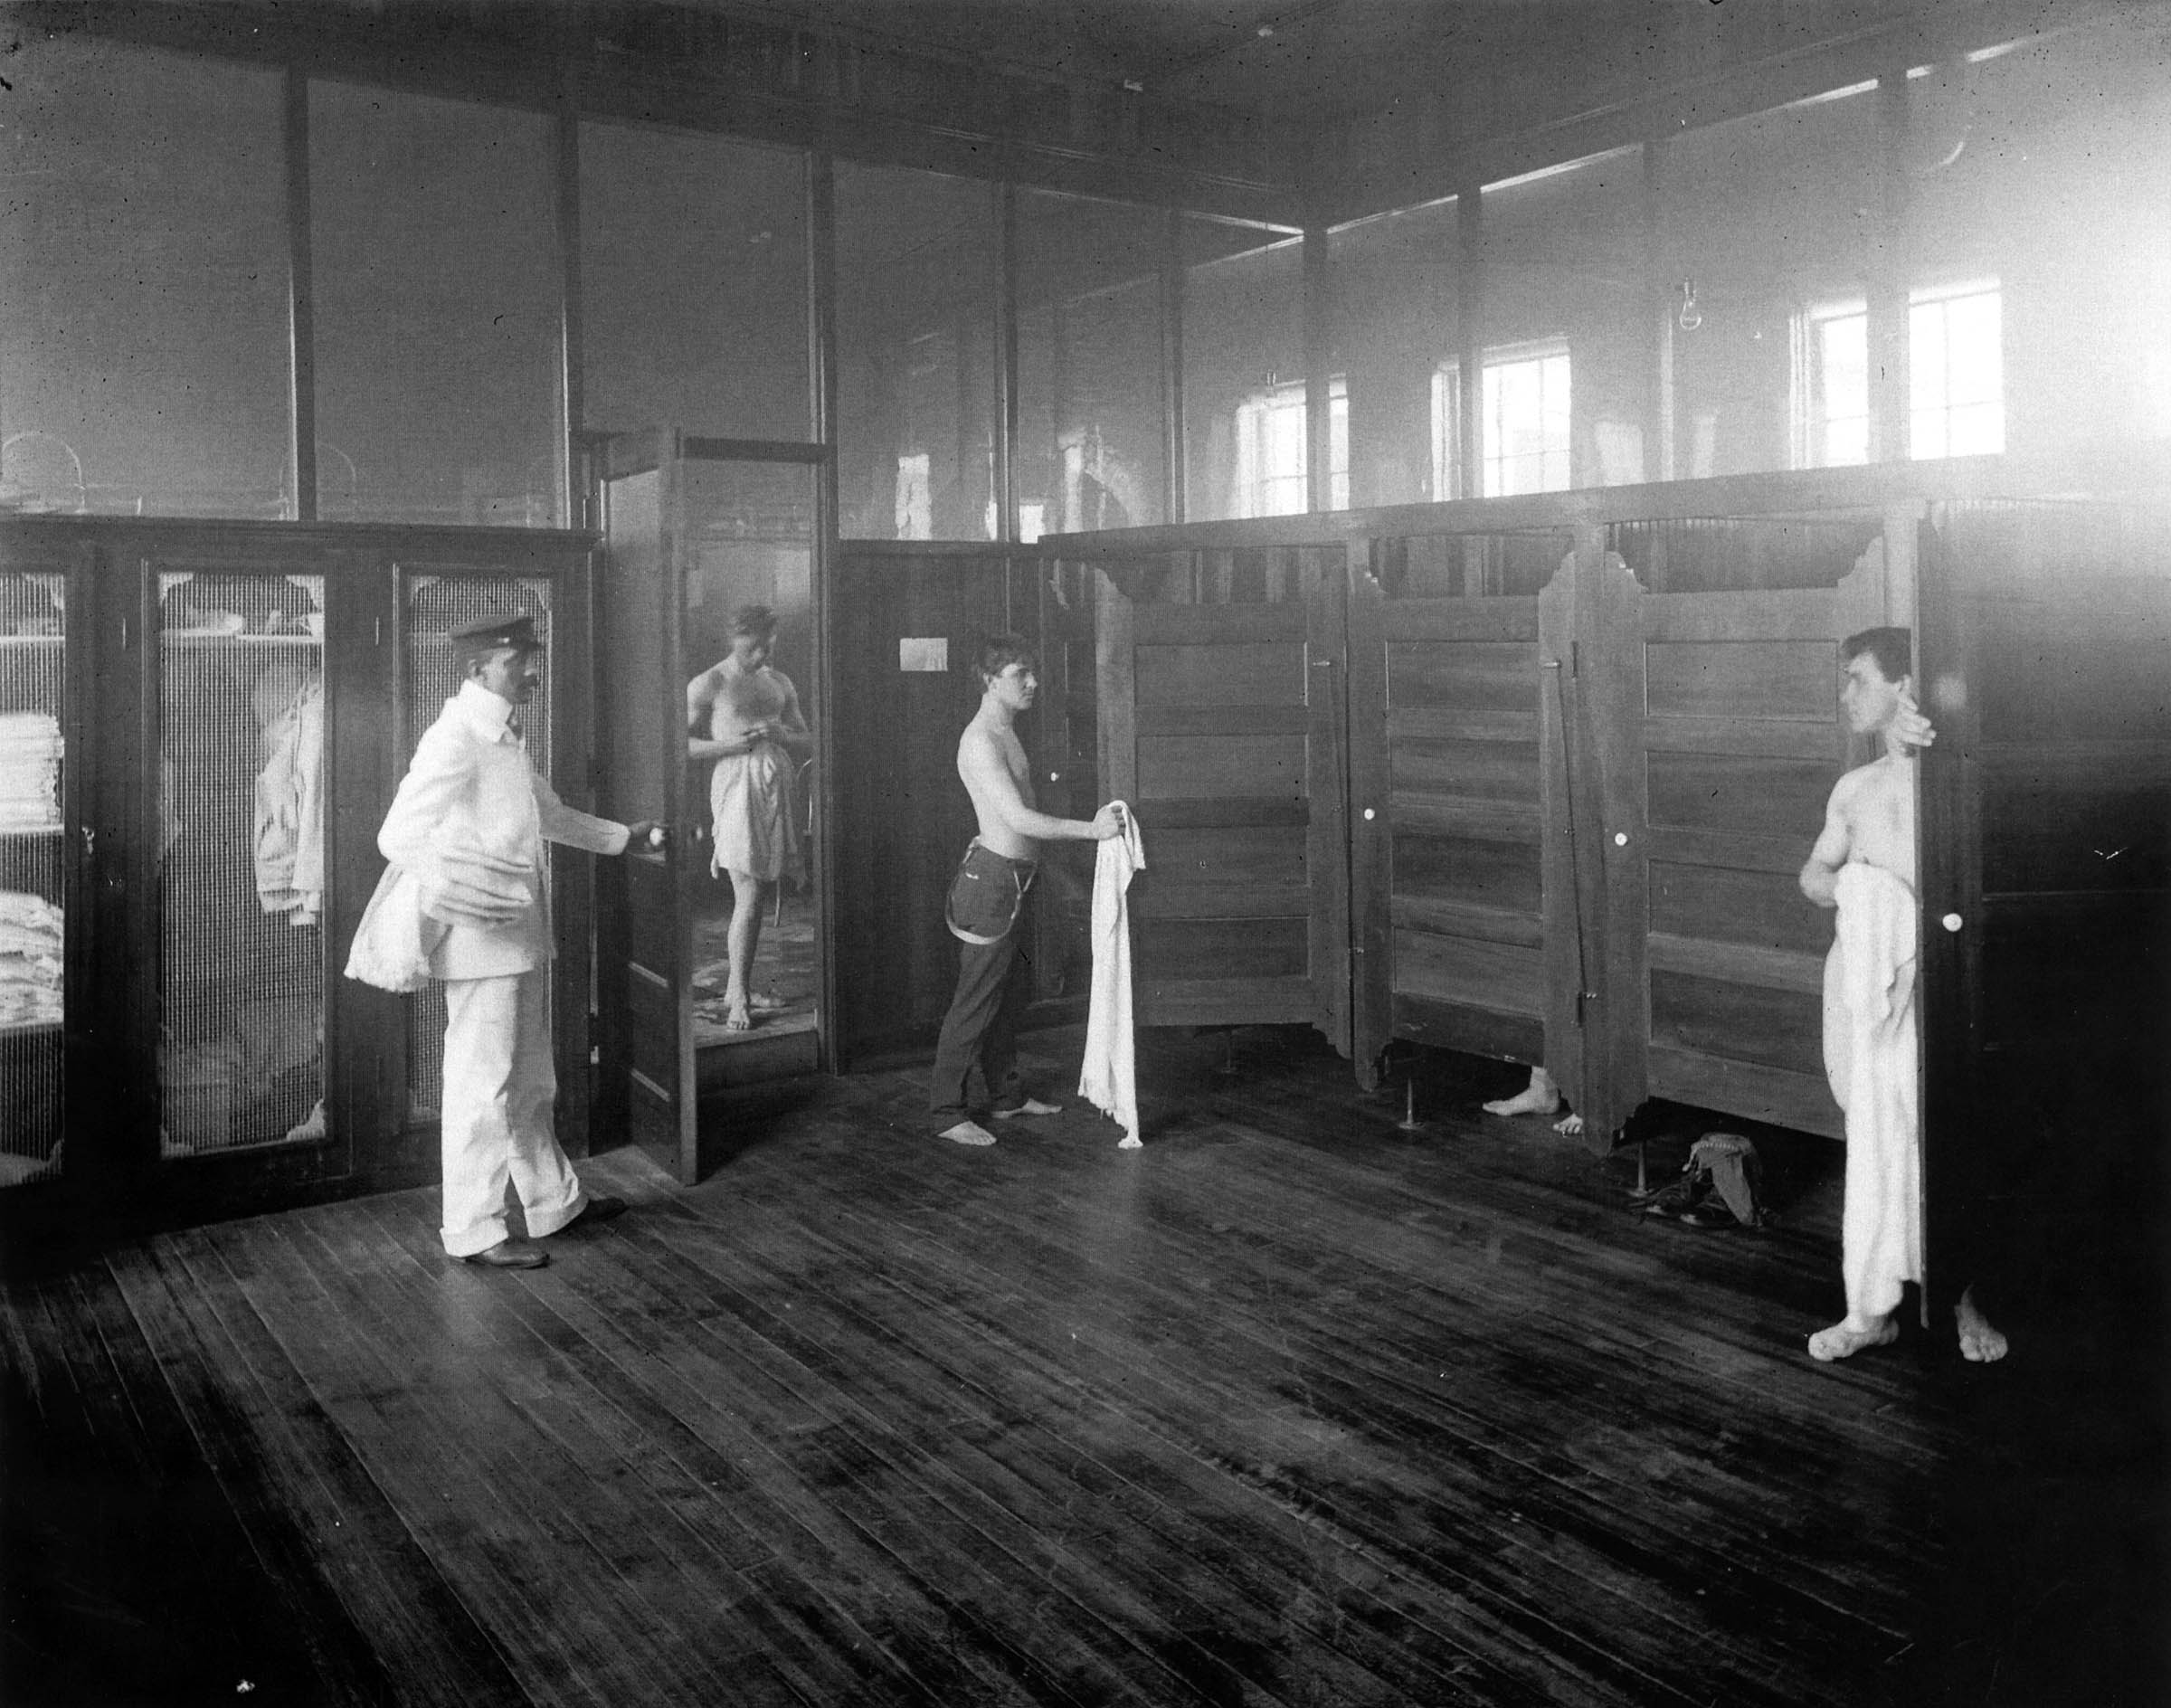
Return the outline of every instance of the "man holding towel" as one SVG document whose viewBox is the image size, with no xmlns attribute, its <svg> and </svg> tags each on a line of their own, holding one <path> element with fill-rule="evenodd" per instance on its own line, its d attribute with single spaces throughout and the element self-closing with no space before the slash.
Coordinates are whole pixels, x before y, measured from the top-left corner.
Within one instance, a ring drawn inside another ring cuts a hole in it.
<svg viewBox="0 0 2171 1708">
<path fill-rule="evenodd" d="M 1842 642 L 1842 707 L 1853 732 L 1882 740 L 1881 756 L 1844 774 L 1831 794 L 1824 827 L 1800 874 L 1800 888 L 1815 905 L 1837 909 L 1835 939 L 1825 969 L 1824 1033 L 1827 1076 L 1845 1117 L 1846 1164 L 1843 1220 L 1843 1270 L 1848 1309 L 1845 1319 L 1810 1336 L 1810 1356 L 1827 1362 L 1895 1339 L 1902 1286 L 1923 1280 L 1920 1132 L 1917 1088 L 1919 1035 L 1916 1003 L 1917 875 L 1913 751 L 1934 741 L 1934 732 L 1912 699 L 1911 636 L 1903 628 L 1863 631 Z M 1961 1351 L 1970 1362 L 1994 1362 L 2006 1352 L 2005 1338 L 1981 1316 L 1970 1287 L 1955 1307 Z"/>
<path fill-rule="evenodd" d="M 1029 766 L 1014 722 L 1035 703 L 1038 688 L 1036 658 L 1022 637 L 1006 633 L 984 643 L 978 662 L 983 698 L 958 743 L 957 769 L 973 804 L 978 828 L 950 887 L 945 924 L 961 944 L 959 980 L 941 1031 L 929 1087 L 930 1128 L 937 1136 L 969 1146 L 992 1145 L 996 1136 L 974 1116 L 978 1108 L 998 1119 L 1057 1114 L 1060 1107 L 1024 1094 L 1014 1059 L 1017 1025 L 1030 997 L 1029 900 L 1043 840 L 1104 840 L 1122 834 L 1124 821 L 1115 803 L 1104 804 L 1091 821 L 1056 817 L 1037 810 Z"/>
</svg>

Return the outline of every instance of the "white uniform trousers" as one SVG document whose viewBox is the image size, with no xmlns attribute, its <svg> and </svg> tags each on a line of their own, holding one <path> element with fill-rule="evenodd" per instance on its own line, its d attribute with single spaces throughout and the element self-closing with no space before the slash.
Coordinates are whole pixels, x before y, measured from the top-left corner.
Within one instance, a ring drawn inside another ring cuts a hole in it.
<svg viewBox="0 0 2171 1708">
<path fill-rule="evenodd" d="M 508 1181 L 520 1200 L 530 1238 L 548 1236 L 569 1223 L 586 1205 L 586 1196 L 553 1130 L 555 1085 L 549 1009 L 548 964 L 519 974 L 443 982 L 448 1011 L 441 1105 L 444 1248 L 453 1257 L 471 1256 L 507 1238 L 507 1190 Z"/>
</svg>

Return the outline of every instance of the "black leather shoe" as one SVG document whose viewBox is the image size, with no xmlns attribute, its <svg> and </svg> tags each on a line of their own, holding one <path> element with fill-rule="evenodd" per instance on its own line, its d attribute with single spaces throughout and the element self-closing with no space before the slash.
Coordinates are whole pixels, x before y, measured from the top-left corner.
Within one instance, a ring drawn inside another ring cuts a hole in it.
<svg viewBox="0 0 2171 1708">
<path fill-rule="evenodd" d="M 566 1228 L 593 1226 L 611 1219 L 624 1213 L 629 1206 L 624 1199 L 610 1195 L 592 1195 L 579 1213 L 567 1224 Z"/>
<path fill-rule="evenodd" d="M 460 1259 L 465 1263 L 492 1268 L 529 1269 L 545 1267 L 549 1260 L 546 1253 L 530 1245 L 517 1243 L 508 1239 L 480 1252 L 467 1255 Z"/>
</svg>

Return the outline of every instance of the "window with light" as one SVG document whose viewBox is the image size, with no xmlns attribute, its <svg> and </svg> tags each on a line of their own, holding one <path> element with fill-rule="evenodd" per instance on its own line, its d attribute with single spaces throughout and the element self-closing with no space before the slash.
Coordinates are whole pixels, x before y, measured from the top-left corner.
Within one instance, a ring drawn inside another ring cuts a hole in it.
<svg viewBox="0 0 2171 1708">
<path fill-rule="evenodd" d="M 1484 496 L 1496 497 L 1567 489 L 1570 483 L 1571 410 L 1569 356 L 1565 345 L 1488 355 L 1484 364 L 1482 401 Z"/>
<path fill-rule="evenodd" d="M 1976 285 L 1936 292 L 1917 292 L 1910 308 L 1910 456 L 1916 460 L 2002 452 L 2005 448 L 2001 292 L 1995 284 Z"/>
<path fill-rule="evenodd" d="M 1305 386 L 1298 383 L 1274 387 L 1247 400 L 1237 412 L 1237 489 L 1241 517 L 1259 517 L 1303 513 L 1308 507 Z M 1347 381 L 1339 375 L 1331 381 L 1329 412 L 1329 509 L 1345 509 L 1349 502 L 1349 435 Z"/>
</svg>

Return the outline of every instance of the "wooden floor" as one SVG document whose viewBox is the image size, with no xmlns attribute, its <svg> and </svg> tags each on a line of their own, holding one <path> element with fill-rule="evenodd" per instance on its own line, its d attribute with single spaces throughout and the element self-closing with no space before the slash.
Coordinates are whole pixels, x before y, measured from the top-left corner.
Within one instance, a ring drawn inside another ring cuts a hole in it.
<svg viewBox="0 0 2171 1708">
<path fill-rule="evenodd" d="M 1806 1360 L 1803 1336 L 1837 1312 L 1829 1146 L 1776 1160 L 1796 1209 L 1776 1232 L 1693 1232 L 1626 1209 L 1628 1160 L 1592 1161 L 1544 1127 L 1476 1115 L 1501 1069 L 1435 1057 L 1418 1077 L 1425 1133 L 1401 1131 L 1401 1095 L 1370 1101 L 1304 1033 L 1244 1032 L 1226 1077 L 1220 1039 L 1158 1037 L 1145 1068 L 1148 1148 L 1119 1153 L 1113 1126 L 1075 1112 L 975 1153 L 919 1137 L 919 1085 L 907 1074 L 821 1082 L 800 1106 L 739 1117 L 737 1152 L 702 1186 L 682 1191 L 631 1152 L 587 1164 L 592 1181 L 635 1200 L 623 1220 L 555 1242 L 550 1267 L 526 1276 L 449 1265 L 436 1245 L 434 1192 L 418 1191 L 169 1234 L 11 1281 L 5 1300 L 6 1703 L 1769 1703 L 2154 1702 L 2155 1414 L 2128 1393 L 2109 1316 L 2087 1333 L 2016 1324 L 2015 1359 L 1989 1371 L 1962 1366 L 1943 1331 L 1830 1370 Z"/>
</svg>

